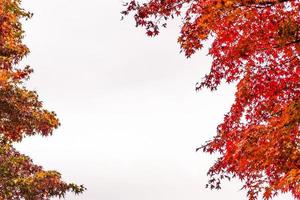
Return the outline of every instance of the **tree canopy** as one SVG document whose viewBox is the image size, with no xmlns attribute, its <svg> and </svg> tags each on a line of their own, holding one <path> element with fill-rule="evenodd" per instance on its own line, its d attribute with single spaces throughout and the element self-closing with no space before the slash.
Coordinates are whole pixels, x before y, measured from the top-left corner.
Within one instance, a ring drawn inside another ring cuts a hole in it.
<svg viewBox="0 0 300 200">
<path fill-rule="evenodd" d="M 45 136 L 51 135 L 53 130 L 59 126 L 59 121 L 54 112 L 50 112 L 43 108 L 42 102 L 38 98 L 36 91 L 31 91 L 25 88 L 23 83 L 27 80 L 33 71 L 29 66 L 23 67 L 19 66 L 19 62 L 29 53 L 29 49 L 21 42 L 24 36 L 24 32 L 20 19 L 28 19 L 33 15 L 20 7 L 21 0 L 0 0 L 0 175 L 0 200 L 15 200 L 19 199 L 32 200 L 47 200 L 53 197 L 63 197 L 69 190 L 77 194 L 83 192 L 85 188 L 72 183 L 70 184 L 62 181 L 60 173 L 55 171 L 45 171 L 41 166 L 35 165 L 29 157 L 18 152 L 13 146 L 13 142 L 21 142 L 24 137 L 38 134 Z"/>
<path fill-rule="evenodd" d="M 137 26 L 144 27 L 148 36 L 158 35 L 161 27 L 167 27 L 167 20 L 177 17 L 181 17 L 182 25 L 178 41 L 186 56 L 189 57 L 203 47 L 203 42 L 211 36 L 213 40 L 208 54 L 213 58 L 210 72 L 197 84 L 196 89 L 208 88 L 215 91 L 222 82 L 237 83 L 237 89 L 234 102 L 229 112 L 225 115 L 224 120 L 217 128 L 217 135 L 200 148 L 206 152 L 219 154 L 219 158 L 208 172 L 210 179 L 207 186 L 213 189 L 220 189 L 220 180 L 236 177 L 243 181 L 243 189 L 247 190 L 248 198 L 252 200 L 257 199 L 261 193 L 264 199 L 270 199 L 279 193 L 290 192 L 296 199 L 300 199 L 300 67 L 300 0 L 150 0 L 146 3 L 140 3 L 134 0 L 127 3 L 123 15 L 133 13 Z"/>
</svg>

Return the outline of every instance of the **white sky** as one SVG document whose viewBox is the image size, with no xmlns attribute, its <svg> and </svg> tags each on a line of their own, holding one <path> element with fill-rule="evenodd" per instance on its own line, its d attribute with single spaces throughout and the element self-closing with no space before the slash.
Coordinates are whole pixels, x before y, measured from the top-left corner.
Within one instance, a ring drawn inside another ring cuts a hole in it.
<svg viewBox="0 0 300 200">
<path fill-rule="evenodd" d="M 121 21 L 122 0 L 88 0 L 84 1 L 74 0 L 24 0 L 24 7 L 34 13 L 34 18 L 25 23 L 26 35 L 25 41 L 32 51 L 25 62 L 33 67 L 35 71 L 28 85 L 33 89 L 37 90 L 46 107 L 56 112 L 61 120 L 62 126 L 49 138 L 36 137 L 28 138 L 16 146 L 20 151 L 32 157 L 35 163 L 43 166 L 47 169 L 56 169 L 62 173 L 64 180 L 84 184 L 88 189 L 84 194 L 77 197 L 69 195 L 65 199 L 86 200 L 191 200 L 208 199 L 213 200 L 224 199 L 237 200 L 246 199 L 245 192 L 238 191 L 243 186 L 236 181 L 224 183 L 222 191 L 210 191 L 204 187 L 207 180 L 206 173 L 216 157 L 201 152 L 195 153 L 195 149 L 203 144 L 215 134 L 216 127 L 221 121 L 233 102 L 234 86 L 223 85 L 217 92 L 212 93 L 206 90 L 196 93 L 194 89 L 196 82 L 208 72 L 211 60 L 206 55 L 208 50 L 204 50 L 188 60 L 179 51 L 179 46 L 176 42 L 180 23 L 173 23 L 157 38 L 153 39 L 146 37 L 143 30 L 135 28 L 132 17 Z M 281 196 L 281 200 L 290 199 L 290 196 Z"/>
</svg>

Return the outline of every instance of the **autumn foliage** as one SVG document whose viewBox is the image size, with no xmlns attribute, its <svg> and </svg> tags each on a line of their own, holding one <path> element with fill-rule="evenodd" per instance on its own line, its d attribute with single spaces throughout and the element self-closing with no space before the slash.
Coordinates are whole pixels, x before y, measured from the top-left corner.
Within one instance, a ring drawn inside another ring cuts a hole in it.
<svg viewBox="0 0 300 200">
<path fill-rule="evenodd" d="M 28 66 L 23 68 L 17 65 L 30 51 L 22 42 L 24 34 L 20 20 L 30 18 L 31 14 L 20 8 L 20 0 L 0 0 L 0 200 L 15 200 L 19 199 L 32 200 L 47 200 L 51 197 L 63 197 L 68 190 L 79 194 L 84 190 L 84 186 L 80 186 L 63 182 L 59 173 L 55 171 L 46 171 L 40 166 L 34 164 L 30 158 L 16 151 L 12 145 L 15 142 L 20 142 L 24 137 L 38 134 L 45 136 L 51 135 L 53 130 L 59 126 L 59 122 L 55 114 L 44 109 L 41 101 L 39 101 L 37 93 L 29 90 L 24 87 L 24 81 L 28 79 L 30 74 L 32 73 L 32 69 Z"/>
<path fill-rule="evenodd" d="M 224 120 L 217 128 L 217 135 L 201 148 L 206 152 L 219 154 L 219 158 L 207 173 L 210 177 L 207 187 L 219 189 L 221 180 L 236 177 L 243 181 L 243 189 L 247 190 L 249 200 L 257 199 L 260 194 L 266 199 L 270 199 L 280 192 L 290 192 L 296 199 L 300 199 L 300 79 L 300 0 L 151 0 L 147 3 L 140 3 L 136 1 L 129 1 L 123 14 L 133 13 L 137 26 L 145 27 L 147 35 L 154 36 L 158 34 L 161 27 L 167 27 L 166 20 L 179 16 L 183 24 L 178 41 L 187 58 L 203 47 L 203 42 L 209 38 L 213 38 L 209 54 L 213 59 L 210 72 L 197 86 L 197 91 L 205 87 L 215 91 L 222 82 L 237 83 L 237 89 L 234 102 L 229 113 L 225 115 Z"/>
</svg>

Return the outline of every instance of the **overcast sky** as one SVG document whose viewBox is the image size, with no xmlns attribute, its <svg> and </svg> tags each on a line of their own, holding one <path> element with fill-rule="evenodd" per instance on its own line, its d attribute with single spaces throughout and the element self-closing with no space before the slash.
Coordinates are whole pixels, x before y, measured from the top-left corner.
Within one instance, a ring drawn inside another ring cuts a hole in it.
<svg viewBox="0 0 300 200">
<path fill-rule="evenodd" d="M 156 39 L 146 37 L 143 30 L 135 28 L 132 17 L 121 21 L 122 0 L 23 0 L 24 7 L 34 13 L 34 18 L 25 22 L 26 36 L 25 41 L 32 52 L 23 63 L 31 65 L 35 70 L 28 85 L 31 89 L 37 90 L 46 108 L 56 111 L 63 125 L 54 132 L 53 136 L 48 138 L 38 137 L 27 138 L 16 148 L 33 158 L 34 162 L 43 166 L 47 169 L 55 169 L 62 173 L 64 180 L 84 184 L 88 189 L 84 194 L 77 197 L 69 195 L 65 199 L 84 200 L 214 200 L 224 199 L 237 200 L 246 199 L 246 192 L 238 190 L 243 186 L 237 181 L 225 182 L 221 191 L 211 191 L 204 188 L 207 181 L 206 173 L 217 157 L 200 152 L 196 153 L 195 149 L 214 136 L 217 125 L 222 121 L 224 114 L 228 112 L 234 96 L 234 86 L 223 85 L 217 92 L 212 93 L 206 90 L 195 92 L 195 83 L 209 71 L 211 59 L 207 56 L 207 48 L 188 59 L 179 53 L 179 46 L 176 42 L 180 25 L 178 21 L 170 23 L 169 27 Z M 292 198 L 286 195 L 276 199 L 284 200 Z"/>
</svg>

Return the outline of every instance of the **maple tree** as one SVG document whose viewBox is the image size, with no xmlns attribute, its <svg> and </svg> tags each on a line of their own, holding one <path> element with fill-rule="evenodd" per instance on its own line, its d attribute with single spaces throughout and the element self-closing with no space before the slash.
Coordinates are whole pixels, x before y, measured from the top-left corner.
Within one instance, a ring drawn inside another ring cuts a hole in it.
<svg viewBox="0 0 300 200">
<path fill-rule="evenodd" d="M 203 42 L 210 37 L 213 39 L 209 52 L 213 60 L 210 71 L 196 87 L 197 91 L 205 87 L 215 91 L 222 82 L 237 83 L 237 89 L 234 102 L 228 114 L 225 115 L 224 120 L 217 128 L 217 135 L 200 148 L 205 152 L 218 153 L 219 158 L 210 169 L 208 173 L 210 178 L 207 186 L 213 189 L 220 189 L 221 180 L 236 177 L 243 181 L 243 189 L 247 190 L 248 199 L 253 200 L 262 195 L 264 199 L 271 199 L 280 192 L 290 192 L 296 199 L 300 199 L 300 67 L 300 0 L 151 0 L 144 4 L 133 0 L 125 4 L 126 8 L 121 14 L 126 15 L 133 12 L 137 26 L 145 27 L 147 35 L 154 36 L 158 34 L 161 27 L 167 27 L 167 20 L 179 16 L 182 22 L 181 32 L 178 41 L 186 56 L 189 57 L 203 47 Z"/>
<path fill-rule="evenodd" d="M 35 165 L 29 157 L 18 152 L 13 146 L 13 142 L 21 142 L 24 137 L 39 134 L 45 136 L 51 135 L 53 130 L 59 126 L 59 121 L 54 112 L 50 112 L 44 109 L 35 91 L 31 91 L 25 88 L 24 81 L 28 79 L 33 70 L 28 66 L 23 68 L 18 66 L 19 62 L 29 53 L 29 49 L 22 42 L 24 34 L 20 20 L 29 18 L 33 15 L 20 7 L 21 0 L 0 0 L 0 175 L 0 200 L 14 200 L 18 199 L 33 200 L 47 200 L 53 197 L 63 197 L 69 191 L 73 192 L 77 194 L 83 192 L 85 188 L 72 183 L 66 183 L 61 180 L 60 172 L 43 170 L 41 166 Z"/>
</svg>

